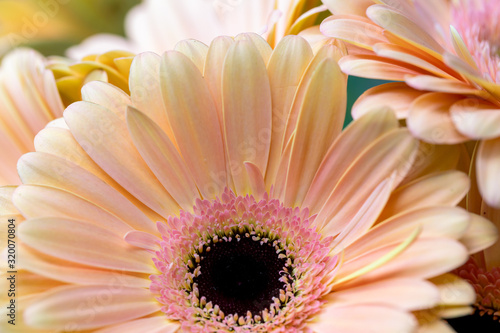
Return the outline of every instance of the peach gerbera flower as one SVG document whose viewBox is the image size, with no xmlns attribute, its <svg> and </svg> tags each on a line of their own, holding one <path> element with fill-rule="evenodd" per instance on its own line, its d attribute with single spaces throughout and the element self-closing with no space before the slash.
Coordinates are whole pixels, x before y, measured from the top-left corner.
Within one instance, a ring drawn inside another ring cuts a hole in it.
<svg viewBox="0 0 500 333">
<path fill-rule="evenodd" d="M 83 86 L 83 101 L 72 104 L 64 111 L 64 120 L 42 130 L 35 139 L 36 151 L 22 156 L 17 167 L 23 184 L 17 188 L 5 186 L 0 192 L 1 216 L 19 218 L 20 269 L 33 284 L 30 295 L 25 293 L 19 315 L 26 331 L 139 332 L 365 332 L 369 326 L 374 332 L 397 333 L 447 328 L 438 318 L 465 313 L 475 297 L 472 288 L 454 275 L 445 273 L 466 262 L 468 255 L 494 243 L 497 233 L 489 221 L 455 206 L 469 189 L 468 177 L 457 171 L 431 171 L 438 167 L 419 155 L 419 143 L 399 123 L 391 110 L 381 109 L 366 113 L 342 131 L 345 108 L 346 80 L 335 61 L 342 55 L 334 44 L 325 44 L 315 55 L 306 41 L 296 36 L 285 37 L 274 50 L 260 36 L 249 34 L 233 37 L 217 37 L 203 58 L 172 50 L 161 56 L 146 52 L 135 57 L 130 72 L 130 96 L 112 85 L 96 81 Z"/>
<path fill-rule="evenodd" d="M 82 44 L 68 48 L 68 54 L 71 58 L 78 59 L 89 54 L 106 52 L 114 49 L 127 50 L 137 53 L 147 51 L 161 53 L 174 47 L 178 41 L 190 38 L 196 39 L 204 43 L 208 43 L 218 35 L 229 35 L 233 36 L 245 32 L 255 32 L 263 35 L 272 46 L 284 36 L 290 34 L 296 34 L 303 29 L 314 24 L 316 19 L 321 12 L 325 12 L 326 8 L 317 0 L 190 0 L 186 1 L 170 0 L 145 0 L 126 15 L 125 26 L 127 38 L 108 34 L 99 34 L 89 37 Z"/>
<path fill-rule="evenodd" d="M 34 50 L 23 48 L 8 53 L 2 60 L 0 68 L 0 145 L 2 149 L 2 159 L 0 163 L 0 185 L 20 183 L 16 170 L 16 164 L 21 155 L 34 150 L 33 142 L 34 136 L 51 121 L 62 116 L 65 107 L 75 101 L 81 100 L 80 90 L 84 83 L 94 80 L 108 81 L 123 89 L 127 89 L 128 77 L 132 54 L 125 52 L 117 51 L 95 56 L 90 56 L 77 63 L 73 63 L 66 59 L 59 58 L 47 59 Z"/>
<path fill-rule="evenodd" d="M 340 65 L 345 73 L 359 76 L 400 81 L 405 83 L 391 83 L 370 89 L 359 99 L 353 110 L 353 116 L 358 117 L 369 109 L 383 104 L 393 107 L 401 118 L 406 118 L 408 127 L 415 136 L 431 143 L 455 144 L 470 140 L 479 140 L 477 151 L 477 177 L 480 191 L 487 204 L 500 209 L 500 159 L 498 153 L 500 149 L 500 70 L 499 41 L 500 27 L 498 20 L 500 5 L 499 1 L 477 0 L 436 1 L 416 0 L 376 1 L 366 0 L 350 1 L 350 5 L 343 7 L 343 1 L 323 0 L 335 15 L 321 23 L 321 31 L 328 36 L 339 38 L 351 43 L 350 55 L 341 60 Z"/>
</svg>

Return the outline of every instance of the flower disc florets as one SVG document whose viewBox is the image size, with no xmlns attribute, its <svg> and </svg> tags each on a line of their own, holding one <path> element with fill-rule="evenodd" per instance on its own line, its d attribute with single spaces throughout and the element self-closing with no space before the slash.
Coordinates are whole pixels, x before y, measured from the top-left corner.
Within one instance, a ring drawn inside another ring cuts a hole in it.
<svg viewBox="0 0 500 333">
<path fill-rule="evenodd" d="M 161 250 L 157 252 L 155 263 L 162 275 L 152 277 L 151 290 L 159 295 L 158 300 L 165 305 L 162 310 L 168 317 L 181 321 L 186 330 L 196 332 L 208 331 L 257 332 L 294 332 L 300 330 L 308 317 L 319 311 L 321 303 L 320 298 L 328 291 L 323 279 L 337 264 L 336 257 L 329 256 L 331 238 L 325 239 L 310 226 L 315 217 L 309 217 L 308 209 L 286 208 L 278 199 L 270 199 L 267 194 L 259 202 L 252 196 L 237 196 L 227 189 L 220 197 L 214 200 L 198 200 L 191 213 L 182 211 L 179 217 L 169 217 L 168 226 L 159 223 L 159 229 L 162 234 Z"/>
</svg>

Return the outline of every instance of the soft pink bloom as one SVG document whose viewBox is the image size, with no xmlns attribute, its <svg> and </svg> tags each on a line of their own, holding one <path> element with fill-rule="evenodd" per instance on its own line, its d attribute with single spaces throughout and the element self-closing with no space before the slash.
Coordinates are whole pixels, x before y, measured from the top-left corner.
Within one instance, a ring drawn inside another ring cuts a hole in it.
<svg viewBox="0 0 500 333">
<path fill-rule="evenodd" d="M 62 119 L 36 136 L 36 152 L 25 154 L 17 165 L 23 185 L 0 189 L 0 214 L 3 218 L 14 217 L 19 221 L 20 280 L 32 281 L 17 315 L 21 332 L 53 331 L 120 332 L 278 332 L 357 333 L 366 332 L 395 333 L 450 330 L 439 318 L 468 314 L 475 295 L 469 284 L 447 272 L 465 263 L 469 254 L 483 249 L 496 241 L 496 230 L 488 220 L 456 207 L 469 188 L 469 179 L 461 172 L 444 169 L 438 161 L 447 148 L 420 144 L 405 128 L 401 128 L 393 111 L 384 108 L 365 113 L 342 131 L 345 110 L 346 78 L 336 63 L 343 51 L 328 42 L 314 54 L 308 43 L 298 36 L 286 36 L 274 50 L 258 34 L 216 38 L 208 48 L 195 40 L 184 41 L 185 49 L 199 52 L 170 51 L 160 56 L 150 52 L 136 56 L 130 70 L 130 96 L 109 83 L 93 81 L 83 87 L 81 101 L 68 106 Z"/>
</svg>

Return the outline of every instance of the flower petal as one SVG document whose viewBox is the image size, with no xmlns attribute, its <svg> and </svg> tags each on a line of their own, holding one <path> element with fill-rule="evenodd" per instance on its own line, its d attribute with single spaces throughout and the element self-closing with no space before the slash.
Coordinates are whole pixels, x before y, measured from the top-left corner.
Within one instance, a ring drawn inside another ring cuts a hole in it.
<svg viewBox="0 0 500 333">
<path fill-rule="evenodd" d="M 69 106 L 64 113 L 64 117 L 75 138 L 95 162 L 118 183 L 143 203 L 162 216 L 166 217 L 179 210 L 178 206 L 157 180 L 136 149 L 128 132 L 125 122 L 121 121 L 114 113 L 99 105 L 86 102 L 76 102 Z"/>
<path fill-rule="evenodd" d="M 270 86 L 265 64 L 257 49 L 252 42 L 245 40 L 238 40 L 230 47 L 224 65 L 222 82 L 224 127 L 225 139 L 235 190 L 238 195 L 246 194 L 251 190 L 248 177 L 242 168 L 245 161 L 251 162 L 257 166 L 261 172 L 265 175 L 268 161 L 272 128 L 272 111 Z"/>
<path fill-rule="evenodd" d="M 407 85 L 415 89 L 424 91 L 426 90 L 436 92 L 443 92 L 453 94 L 461 94 L 480 95 L 484 95 L 484 92 L 475 88 L 472 86 L 457 80 L 436 77 L 428 75 L 421 75 L 404 78 Z"/>
<path fill-rule="evenodd" d="M 266 191 L 265 184 L 263 176 L 261 172 L 256 165 L 250 162 L 244 162 L 244 165 L 249 178 L 251 193 L 258 198 L 260 198 Z"/>
<path fill-rule="evenodd" d="M 340 180 L 319 213 L 314 223 L 328 234 L 333 235 L 341 231 L 361 207 L 368 197 L 383 179 L 387 178 L 395 172 L 397 177 L 395 184 L 399 183 L 411 165 L 419 143 L 412 137 L 406 129 L 398 129 L 388 133 L 376 141 L 353 163 Z"/>
<path fill-rule="evenodd" d="M 151 119 L 133 107 L 129 107 L 127 113 L 127 122 L 129 131 L 133 141 L 139 152 L 152 171 L 163 186 L 183 210 L 190 211 L 196 199 L 200 197 L 192 175 L 189 172 L 186 164 L 173 144 L 159 126 L 154 123 Z"/>
<path fill-rule="evenodd" d="M 129 321 L 125 323 L 112 326 L 112 327 L 105 328 L 95 331 L 95 333 L 133 333 L 137 332 L 160 333 L 176 333 L 180 326 L 178 322 L 168 320 L 162 315 L 153 317 L 145 318 Z"/>
<path fill-rule="evenodd" d="M 406 118 L 411 104 L 415 99 L 424 94 L 423 92 L 410 88 L 404 83 L 398 82 L 393 82 L 380 85 L 367 90 L 357 99 L 352 108 L 352 115 L 354 119 L 357 119 L 368 112 L 375 109 L 380 109 L 385 107 L 389 107 L 395 112 L 398 119 Z"/>
<path fill-rule="evenodd" d="M 120 237 L 107 230 L 92 224 L 75 220 L 53 217 L 55 218 L 38 218 L 26 220 L 19 226 L 18 233 L 21 240 L 31 247 L 41 252 L 66 260 L 97 267 L 135 272 L 150 273 L 155 273 L 154 265 L 149 252 L 131 247 Z"/>
<path fill-rule="evenodd" d="M 364 150 L 381 136 L 398 127 L 398 123 L 393 111 L 386 109 L 378 109 L 368 113 L 349 125 L 332 145 L 326 154 L 317 172 L 304 201 L 303 206 L 308 207 L 314 213 L 318 212 L 328 198 L 334 187 L 342 176 L 355 160 Z"/>
<path fill-rule="evenodd" d="M 317 333 L 366 333 L 369 326 L 371 333 L 413 333 L 417 325 L 415 318 L 410 314 L 404 311 L 388 307 L 371 305 L 357 305 L 341 307 L 336 307 L 334 303 L 332 306 L 326 305 L 321 312 L 315 317 L 314 322 L 308 325 Z"/>
<path fill-rule="evenodd" d="M 291 106 L 301 79 L 307 67 L 313 56 L 311 48 L 304 39 L 294 36 L 287 36 L 281 40 L 271 55 L 267 69 L 268 70 L 272 97 L 272 107 L 273 111 L 272 120 L 272 133 L 269 160 L 265 177 L 268 190 L 274 182 L 277 175 L 279 164 L 285 144 L 284 139 L 284 133 Z"/>
<path fill-rule="evenodd" d="M 108 286 L 73 286 L 54 289 L 44 294 L 25 311 L 25 320 L 29 325 L 40 329 L 61 330 L 71 331 L 91 329 L 138 318 L 159 311 L 160 307 L 148 289 L 122 287 L 117 290 Z"/>
<path fill-rule="evenodd" d="M 287 175 L 284 204 L 290 207 L 301 206 L 317 170 L 331 144 L 341 132 L 344 121 L 346 96 L 347 92 L 346 82 L 336 62 L 331 58 L 326 58 L 316 66 L 306 87 L 301 83 L 302 88 L 305 89 L 304 96 L 298 117 L 290 158 L 294 162 L 289 165 Z"/>
<path fill-rule="evenodd" d="M 455 275 L 447 273 L 429 280 L 438 287 L 440 294 L 440 304 L 448 306 L 452 305 L 456 306 L 461 305 L 469 305 L 473 303 L 476 297 L 474 289 L 471 285 L 464 280 L 460 278 Z"/>
<path fill-rule="evenodd" d="M 227 186 L 226 177 L 226 169 L 222 135 L 214 103 L 207 86 L 201 74 L 194 64 L 185 55 L 175 51 L 170 51 L 163 54 L 160 70 L 160 78 L 162 95 L 172 129 L 178 144 L 181 155 L 185 161 L 188 169 L 192 175 L 202 196 L 206 198 L 214 198 L 217 193 L 221 193 L 222 189 Z"/>
<path fill-rule="evenodd" d="M 378 220 L 382 220 L 394 215 L 411 210 L 440 205 L 444 205 L 455 206 L 462 200 L 467 193 L 470 187 L 470 181 L 466 174 L 454 170 L 450 170 L 427 175 L 403 186 L 398 188 L 393 192 Z"/>
<path fill-rule="evenodd" d="M 405 64 L 395 60 L 389 60 L 380 56 L 370 55 L 350 55 L 342 58 L 339 62 L 339 64 L 343 72 L 349 75 L 357 76 L 374 79 L 378 79 L 398 81 L 404 81 L 407 76 L 416 75 L 422 75 L 427 73 L 414 66 Z"/>
<path fill-rule="evenodd" d="M 20 176 L 24 184 L 43 185 L 57 188 L 70 192 L 91 202 L 98 202 L 100 207 L 110 212 L 130 224 L 134 229 L 146 231 L 155 234 L 158 232 L 154 224 L 148 217 L 129 200 L 114 189 L 101 179 L 76 164 L 69 161 L 50 154 L 39 152 L 26 154 L 19 160 L 18 167 Z M 161 218 L 156 215 L 150 218 Z"/>
<path fill-rule="evenodd" d="M 412 311 L 430 308 L 439 302 L 440 296 L 437 288 L 431 283 L 417 279 L 405 278 L 396 278 L 379 281 L 343 290 L 338 290 L 333 292 L 326 297 L 327 301 L 332 303 L 332 306 L 337 306 L 342 307 L 348 305 L 377 304 Z"/>
<path fill-rule="evenodd" d="M 435 144 L 454 144 L 463 142 L 469 139 L 458 131 L 453 123 L 449 111 L 451 106 L 456 102 L 463 98 L 462 96 L 442 93 L 428 93 L 416 99 L 411 107 L 407 121 L 408 129 L 417 137 L 427 142 Z"/>
<path fill-rule="evenodd" d="M 458 131 L 471 138 L 476 139 L 492 139 L 500 136 L 500 109 L 496 106 L 481 99 L 473 98 L 466 98 L 455 103 L 450 107 L 451 118 Z"/>
<path fill-rule="evenodd" d="M 373 0 L 352 0 L 348 2 L 341 0 L 321 0 L 328 8 L 332 13 L 337 14 L 341 14 L 346 13 L 361 16 L 365 16 L 366 9 L 373 4 Z"/>
<path fill-rule="evenodd" d="M 130 70 L 129 82 L 132 102 L 134 106 L 143 112 L 157 124 L 166 134 L 171 141 L 176 144 L 175 138 L 169 122 L 161 93 L 160 78 L 160 69 L 161 57 L 154 53 L 150 52 L 146 52 L 138 55 L 133 60 Z"/>
<path fill-rule="evenodd" d="M 55 188 L 45 186 L 27 185 L 21 185 L 16 191 L 13 197 L 13 201 L 26 218 L 37 217 L 49 217 L 72 218 L 87 222 L 104 228 L 122 237 L 128 232 L 134 229 L 126 223 L 93 203 L 66 191 Z"/>
<path fill-rule="evenodd" d="M 201 73 L 203 73 L 206 58 L 208 50 L 208 46 L 201 42 L 193 39 L 187 40 L 181 40 L 175 45 L 174 50 L 182 53 L 188 57 L 196 66 Z"/>
<path fill-rule="evenodd" d="M 495 208 L 500 208 L 500 160 L 498 157 L 498 153 L 500 150 L 500 138 L 489 140 L 482 140 L 477 150 L 476 171 L 477 180 L 480 192 L 487 204 Z"/>
</svg>

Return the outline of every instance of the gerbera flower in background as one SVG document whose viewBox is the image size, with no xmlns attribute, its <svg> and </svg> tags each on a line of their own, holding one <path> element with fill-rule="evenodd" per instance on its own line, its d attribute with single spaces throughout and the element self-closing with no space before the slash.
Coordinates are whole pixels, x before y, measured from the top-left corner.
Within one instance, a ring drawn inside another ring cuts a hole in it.
<svg viewBox="0 0 500 333">
<path fill-rule="evenodd" d="M 66 106 L 73 102 L 81 99 L 81 87 L 87 82 L 94 80 L 108 81 L 125 90 L 128 84 L 128 73 L 132 59 L 130 53 L 116 51 L 97 56 L 88 57 L 77 63 L 72 64 L 62 58 L 47 59 L 34 50 L 28 49 L 18 49 L 9 53 L 3 58 L 0 69 L 0 145 L 2 149 L 2 160 L 0 164 L 0 185 L 21 183 L 17 175 L 16 164 L 21 155 L 34 150 L 33 142 L 34 136 L 51 121 L 61 117 Z"/>
<path fill-rule="evenodd" d="M 406 0 L 373 2 L 369 0 L 351 1 L 348 7 L 343 2 L 334 0 L 323 1 L 335 15 L 324 21 L 321 26 L 321 31 L 328 36 L 339 38 L 351 43 L 350 55 L 341 60 L 340 65 L 345 73 L 358 76 L 399 81 L 405 83 L 391 83 L 374 88 L 366 92 L 353 108 L 353 117 L 359 117 L 369 104 L 374 108 L 381 104 L 392 106 L 401 118 L 406 118 L 408 127 L 417 137 L 432 143 L 454 144 L 472 140 L 480 140 L 477 150 L 477 178 L 480 192 L 489 206 L 500 209 L 500 178 L 498 153 L 500 149 L 500 88 L 499 23 L 500 5 L 497 1 L 478 0 L 438 1 Z"/>
<path fill-rule="evenodd" d="M 137 53 L 151 51 L 160 54 L 173 48 L 179 40 L 193 38 L 207 44 L 215 37 L 221 35 L 227 35 L 234 36 L 240 33 L 252 31 L 261 34 L 273 45 L 286 35 L 295 34 L 307 27 L 321 22 L 320 14 L 325 13 L 326 9 L 319 0 L 191 0 L 187 1 L 169 0 L 144 0 L 141 4 L 132 9 L 128 14 L 125 20 L 126 39 L 117 35 L 99 34 L 90 37 L 81 44 L 70 48 L 67 53 L 71 58 L 78 59 L 89 54 L 106 52 L 114 49 L 127 50 Z"/>
<path fill-rule="evenodd" d="M 447 328 L 439 317 L 466 314 L 475 294 L 468 284 L 447 272 L 466 262 L 469 252 L 476 252 L 495 242 L 497 232 L 489 221 L 455 206 L 469 189 L 468 177 L 457 171 L 430 172 L 442 166 L 425 159 L 417 159 L 419 144 L 388 109 L 371 110 L 342 131 L 345 110 L 346 80 L 336 62 L 343 52 L 333 44 L 326 44 L 315 55 L 306 41 L 296 36 L 285 37 L 274 50 L 257 34 L 215 38 L 203 58 L 171 50 L 162 56 L 145 52 L 134 59 L 130 72 L 130 96 L 112 85 L 97 81 L 86 84 L 82 92 L 83 101 L 68 106 L 61 121 L 41 131 L 35 139 L 36 152 L 25 154 L 17 164 L 23 185 L 0 190 L 1 216 L 24 219 L 19 228 L 22 273 L 42 287 L 23 296 L 19 330 L 47 330 L 88 331 L 106 333 L 129 331 L 201 332 L 214 331 L 258 332 L 365 332 L 367 327 L 381 333 L 413 332 L 419 328 L 434 332 Z"/>
</svg>

